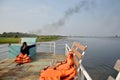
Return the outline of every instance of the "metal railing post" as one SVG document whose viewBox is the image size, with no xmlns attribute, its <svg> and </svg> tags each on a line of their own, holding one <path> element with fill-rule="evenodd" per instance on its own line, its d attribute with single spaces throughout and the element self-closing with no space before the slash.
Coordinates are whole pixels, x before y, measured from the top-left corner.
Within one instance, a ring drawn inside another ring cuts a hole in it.
<svg viewBox="0 0 120 80">
<path fill-rule="evenodd" d="M 68 53 L 71 49 L 70 48 L 67 43 L 66 45 L 65 43 L 65 55 L 68 55 Z"/>
<path fill-rule="evenodd" d="M 55 54 L 55 50 L 56 46 L 55 45 L 55 41 L 54 44 L 54 56 Z"/>
<path fill-rule="evenodd" d="M 81 70 L 81 80 L 84 80 L 85 79 L 84 76 L 83 72 Z"/>
<path fill-rule="evenodd" d="M 83 76 L 88 80 L 92 80 L 92 79 L 88 73 L 82 65 L 81 63 L 80 68 L 82 73 L 80 74 L 82 74 L 81 77 L 82 78 L 81 80 L 84 80 L 84 77 L 83 79 L 82 76 Z"/>
<path fill-rule="evenodd" d="M 51 41 L 50 44 L 50 52 L 52 52 L 51 49 Z"/>
<path fill-rule="evenodd" d="M 119 72 L 116 78 L 116 80 L 120 80 L 120 72 Z"/>
<path fill-rule="evenodd" d="M 65 55 L 67 55 L 67 44 L 65 44 Z"/>
</svg>

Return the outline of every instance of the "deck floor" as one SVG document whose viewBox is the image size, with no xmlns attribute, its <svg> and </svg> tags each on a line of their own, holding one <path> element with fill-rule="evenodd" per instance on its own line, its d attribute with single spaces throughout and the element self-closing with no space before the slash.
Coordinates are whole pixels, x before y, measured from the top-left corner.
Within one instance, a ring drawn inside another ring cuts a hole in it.
<svg viewBox="0 0 120 80">
<path fill-rule="evenodd" d="M 0 80 L 39 80 L 40 74 L 40 70 L 46 67 L 47 66 L 51 65 L 51 62 L 53 62 L 53 60 L 64 60 L 66 59 L 65 55 L 55 55 L 48 53 L 37 53 L 35 57 L 34 55 L 34 58 L 33 58 L 31 63 L 27 63 L 20 66 L 16 66 L 16 63 L 14 63 L 14 59 L 7 59 L 0 62 Z"/>
</svg>

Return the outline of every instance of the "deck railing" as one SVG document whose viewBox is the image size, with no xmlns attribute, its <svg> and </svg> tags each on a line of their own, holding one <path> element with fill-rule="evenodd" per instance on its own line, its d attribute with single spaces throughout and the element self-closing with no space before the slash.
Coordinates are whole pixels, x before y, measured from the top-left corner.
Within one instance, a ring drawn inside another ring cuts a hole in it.
<svg viewBox="0 0 120 80">
<path fill-rule="evenodd" d="M 81 77 L 80 80 L 86 80 L 87 79 L 87 80 L 92 80 L 92 79 L 86 70 L 83 66 L 82 64 L 80 64 L 80 69 L 81 69 L 81 72 L 80 75 L 81 75 Z M 86 79 L 85 78 L 86 78 Z"/>
<path fill-rule="evenodd" d="M 115 64 L 114 67 L 115 70 L 119 72 L 118 73 L 116 77 L 117 78 L 115 78 L 111 76 L 109 76 L 107 80 L 120 80 L 120 59 L 118 59 Z"/>
<path fill-rule="evenodd" d="M 36 44 L 37 45 L 37 48 L 40 48 L 38 49 L 38 52 L 41 52 L 41 51 L 46 52 L 46 51 L 43 51 L 43 48 L 48 48 L 48 53 L 54 53 L 54 54 L 57 53 L 55 51 L 56 50 L 56 46 L 55 46 L 56 45 L 55 42 L 38 42 Z M 10 44 L 0 44 L 0 60 L 2 60 L 8 58 L 10 56 L 8 56 L 9 55 L 9 46 L 10 46 Z M 38 44 L 40 44 L 39 46 Z M 42 48 L 42 47 L 44 47 Z M 39 50 L 40 49 L 40 50 Z M 44 49 L 45 50 L 45 49 Z"/>
<path fill-rule="evenodd" d="M 56 51 L 56 43 L 54 42 L 38 42 L 36 43 L 41 45 L 37 45 L 37 52 L 47 52 L 54 53 L 55 55 Z"/>
<path fill-rule="evenodd" d="M 78 74 L 80 76 L 76 76 L 75 80 L 80 80 L 78 79 L 83 80 L 92 80 L 92 79 L 86 70 L 80 62 L 78 69 L 81 69 L 77 71 L 79 71 Z M 65 55 L 68 55 L 68 52 L 71 50 L 68 44 L 66 44 L 65 47 Z"/>
<path fill-rule="evenodd" d="M 2 60 L 6 58 L 8 58 L 8 48 L 9 44 L 1 44 L 0 47 L 0 60 Z"/>
<path fill-rule="evenodd" d="M 67 56 L 69 51 L 71 50 L 69 46 L 67 45 L 69 44 L 65 44 L 65 55 Z"/>
<path fill-rule="evenodd" d="M 38 42 L 36 43 L 37 47 L 37 50 L 35 51 L 39 52 L 43 52 L 54 53 L 55 55 L 56 51 L 56 43 L 54 42 Z M 9 50 L 9 44 L 0 44 L 0 60 L 7 58 L 8 58 Z M 39 44 L 41 45 L 38 45 Z M 43 51 L 43 49 L 44 49 L 44 50 Z M 46 50 L 47 50 L 47 51 L 46 52 Z"/>
</svg>

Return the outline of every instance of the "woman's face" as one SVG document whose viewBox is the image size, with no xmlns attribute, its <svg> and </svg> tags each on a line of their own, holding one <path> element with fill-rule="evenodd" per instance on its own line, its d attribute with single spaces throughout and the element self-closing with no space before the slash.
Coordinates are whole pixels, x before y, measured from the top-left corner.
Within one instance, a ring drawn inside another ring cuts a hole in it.
<svg viewBox="0 0 120 80">
<path fill-rule="evenodd" d="M 23 47 L 27 47 L 27 43 L 24 42 L 23 45 Z"/>
<path fill-rule="evenodd" d="M 27 45 L 25 44 L 22 46 L 27 47 Z"/>
</svg>

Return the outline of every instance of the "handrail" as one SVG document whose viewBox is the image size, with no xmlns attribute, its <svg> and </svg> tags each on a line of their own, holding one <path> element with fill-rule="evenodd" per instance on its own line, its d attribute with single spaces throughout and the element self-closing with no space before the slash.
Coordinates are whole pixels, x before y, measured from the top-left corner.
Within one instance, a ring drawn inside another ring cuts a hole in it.
<svg viewBox="0 0 120 80">
<path fill-rule="evenodd" d="M 2 44 L 1 46 L 0 44 L 0 48 L 8 47 L 10 45 L 8 44 Z"/>
<path fill-rule="evenodd" d="M 65 44 L 65 55 L 68 55 L 68 52 L 71 51 L 70 46 L 69 48 L 68 44 Z"/>
<path fill-rule="evenodd" d="M 80 67 L 81 71 L 87 80 L 92 80 L 92 79 L 88 73 L 85 69 L 81 63 Z M 82 79 L 81 78 L 81 80 L 82 80 Z M 84 80 L 84 79 L 83 78 L 83 80 Z"/>
<path fill-rule="evenodd" d="M 119 72 L 118 73 L 116 77 L 117 78 L 115 78 L 111 76 L 109 76 L 107 80 L 120 80 L 120 59 L 118 59 L 115 64 L 114 67 L 115 70 Z"/>
<path fill-rule="evenodd" d="M 57 53 L 55 52 L 56 46 L 55 45 L 57 44 L 55 42 L 36 42 L 40 44 L 40 46 L 44 46 L 45 47 L 48 46 L 50 48 L 50 52 L 52 52 L 52 48 L 53 48 L 53 52 L 54 54 Z M 41 45 L 41 44 L 44 44 L 44 45 Z M 46 44 L 46 45 L 45 45 Z"/>
<path fill-rule="evenodd" d="M 8 52 L 8 50 L 4 51 L 0 51 L 0 53 Z M 0 54 L 0 56 L 1 56 L 1 55 Z"/>
<path fill-rule="evenodd" d="M 1 44 L 0 47 L 0 60 L 2 60 L 9 57 L 6 56 L 8 55 L 8 50 L 9 52 L 8 48 L 9 44 Z"/>
<path fill-rule="evenodd" d="M 3 48 L 5 48 L 9 46 L 9 44 L 2 44 L 1 46 L 0 44 L 0 49 L 1 49 Z M 0 53 L 3 52 L 8 52 L 8 50 L 1 51 L 2 50 L 0 50 Z"/>
</svg>

